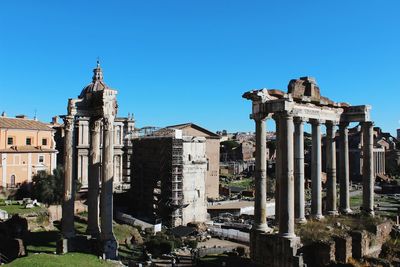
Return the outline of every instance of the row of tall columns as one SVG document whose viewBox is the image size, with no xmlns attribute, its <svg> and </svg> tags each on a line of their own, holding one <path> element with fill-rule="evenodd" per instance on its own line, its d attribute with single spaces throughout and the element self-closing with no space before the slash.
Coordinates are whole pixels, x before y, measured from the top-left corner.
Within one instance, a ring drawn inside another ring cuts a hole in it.
<svg viewBox="0 0 400 267">
<path fill-rule="evenodd" d="M 305 222 L 304 177 L 304 120 L 285 112 L 273 114 L 276 122 L 277 143 L 276 168 L 277 185 L 275 201 L 275 216 L 279 223 L 279 235 L 290 238 L 294 237 L 294 222 Z M 256 127 L 256 155 L 255 178 L 256 187 L 255 198 L 255 214 L 254 229 L 265 232 L 268 228 L 266 218 L 266 128 L 265 119 L 255 119 Z M 322 219 L 322 165 L 321 120 L 312 119 L 310 122 L 312 126 L 312 152 L 311 175 L 312 185 L 311 216 L 316 219 Z M 364 157 L 363 172 L 363 211 L 373 215 L 374 166 L 373 161 L 373 127 L 371 122 L 362 123 L 363 131 L 363 153 Z M 335 130 L 337 122 L 326 121 L 326 160 L 327 182 L 326 213 L 332 215 L 337 215 L 336 164 L 336 153 Z M 342 213 L 350 213 L 349 174 L 348 123 L 340 123 L 339 128 L 340 140 L 339 144 L 340 150 L 339 166 L 340 186 L 340 203 L 339 208 Z"/>
<path fill-rule="evenodd" d="M 374 154 L 374 162 L 375 174 L 384 174 L 385 172 L 385 152 L 383 151 L 376 151 Z"/>
<path fill-rule="evenodd" d="M 99 119 L 91 121 L 91 137 L 89 165 L 88 207 L 88 224 L 87 233 L 94 238 L 100 237 L 103 244 L 103 252 L 106 259 L 115 259 L 117 256 L 117 243 L 114 236 L 112 224 L 113 222 L 113 182 L 114 170 L 113 161 L 114 155 L 113 140 L 113 126 L 114 116 L 105 116 L 103 119 L 103 134 L 102 167 L 100 169 L 100 123 Z M 62 232 L 63 238 L 68 239 L 75 236 L 74 223 L 74 198 L 75 187 L 74 189 L 73 165 L 74 145 L 73 130 L 74 120 L 73 116 L 68 116 L 64 119 L 65 125 L 65 149 L 64 153 L 65 166 L 64 193 L 62 213 Z M 99 225 L 99 190 L 100 192 L 100 228 Z M 99 181 L 101 175 L 101 191 L 99 188 Z"/>
</svg>

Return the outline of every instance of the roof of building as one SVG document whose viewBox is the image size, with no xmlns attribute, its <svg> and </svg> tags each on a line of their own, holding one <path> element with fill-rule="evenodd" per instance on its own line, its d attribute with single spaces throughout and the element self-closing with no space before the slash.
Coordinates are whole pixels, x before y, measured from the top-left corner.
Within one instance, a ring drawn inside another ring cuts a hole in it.
<svg viewBox="0 0 400 267">
<path fill-rule="evenodd" d="M 22 118 L 14 118 L 0 117 L 0 128 L 15 129 L 23 129 L 36 130 L 53 131 L 53 129 L 46 124 L 39 121 L 30 119 Z"/>
<path fill-rule="evenodd" d="M 57 152 L 57 150 L 49 148 L 45 148 L 41 146 L 36 147 L 34 146 L 11 146 L 11 147 L 4 149 L 0 149 L 0 152 L 7 153 L 31 153 L 42 152 Z"/>
<path fill-rule="evenodd" d="M 187 123 L 180 124 L 168 126 L 166 128 L 182 129 L 186 128 L 191 127 L 208 135 L 209 137 L 213 137 L 220 138 L 220 136 L 215 133 L 208 130 L 198 125 L 191 122 Z"/>
</svg>

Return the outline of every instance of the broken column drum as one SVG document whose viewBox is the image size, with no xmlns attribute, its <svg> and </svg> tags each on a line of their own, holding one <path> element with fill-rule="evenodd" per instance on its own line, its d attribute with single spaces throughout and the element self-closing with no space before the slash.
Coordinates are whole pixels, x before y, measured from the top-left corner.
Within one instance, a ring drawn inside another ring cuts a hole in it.
<svg viewBox="0 0 400 267">
<path fill-rule="evenodd" d="M 93 71 L 94 73 L 91 83 L 84 88 L 78 98 L 68 100 L 68 115 L 64 116 L 65 144 L 65 167 L 63 208 L 62 227 L 62 242 L 59 242 L 59 252 L 63 253 L 71 251 L 75 251 L 74 244 L 75 233 L 74 228 L 74 196 L 77 165 L 73 158 L 74 149 L 77 145 L 75 136 L 79 134 L 84 135 L 86 132 L 78 132 L 78 128 L 73 127 L 74 123 L 80 120 L 89 122 L 90 131 L 88 134 L 90 138 L 84 138 L 89 142 L 88 191 L 88 222 L 87 233 L 94 240 L 100 242 L 101 252 L 102 256 L 107 259 L 116 259 L 118 246 L 113 233 L 112 222 L 113 224 L 113 189 L 114 167 L 114 142 L 113 127 L 114 119 L 117 113 L 117 103 L 116 99 L 117 91 L 109 87 L 104 83 L 102 70 L 98 61 L 97 66 Z M 99 206 L 99 192 L 101 196 L 100 209 Z M 99 184 L 101 176 L 101 189 Z"/>
<path fill-rule="evenodd" d="M 266 89 L 254 90 L 244 93 L 242 97 L 252 101 L 252 111 L 250 118 L 256 120 L 256 134 L 257 138 L 256 149 L 260 152 L 256 154 L 257 165 L 256 176 L 255 222 L 254 228 L 265 233 L 264 221 L 265 213 L 265 183 L 261 182 L 265 175 L 261 166 L 266 163 L 263 154 L 265 129 L 258 122 L 263 119 L 273 117 L 276 122 L 277 157 L 276 162 L 276 183 L 278 188 L 275 196 L 276 206 L 276 219 L 279 223 L 279 236 L 291 240 L 297 240 L 294 231 L 294 222 L 306 223 L 305 213 L 304 188 L 304 143 L 303 128 L 304 123 L 309 122 L 312 127 L 312 154 L 311 167 L 312 171 L 311 208 L 311 217 L 322 220 L 323 214 L 337 215 L 337 192 L 336 187 L 337 179 L 340 183 L 340 212 L 345 213 L 351 212 L 349 204 L 349 186 L 348 133 L 347 126 L 354 121 L 363 124 L 364 139 L 363 204 L 363 210 L 373 216 L 373 181 L 372 124 L 370 117 L 370 105 L 352 106 L 346 103 L 339 103 L 322 96 L 314 78 L 310 77 L 304 77 L 289 81 L 287 93 L 274 89 Z M 326 209 L 323 211 L 322 198 L 322 143 L 321 128 L 325 124 L 327 131 L 326 140 L 327 202 Z M 336 140 L 338 140 L 339 167 L 337 171 L 336 164 Z M 258 250 L 251 254 L 253 259 L 260 259 L 262 256 Z M 336 136 L 335 125 L 339 125 L 339 137 Z M 254 241 L 259 240 L 257 234 L 253 234 Z M 338 172 L 339 179 L 335 178 Z"/>
</svg>

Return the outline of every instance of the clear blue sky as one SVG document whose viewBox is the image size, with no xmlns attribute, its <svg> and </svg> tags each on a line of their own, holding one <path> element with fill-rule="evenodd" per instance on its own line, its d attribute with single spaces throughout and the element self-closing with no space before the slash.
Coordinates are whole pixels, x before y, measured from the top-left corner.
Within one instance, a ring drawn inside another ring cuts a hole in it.
<svg viewBox="0 0 400 267">
<path fill-rule="evenodd" d="M 77 97 L 83 87 L 90 82 L 96 59 L 100 57 L 106 83 L 119 91 L 119 116 L 126 116 L 128 112 L 134 112 L 138 127 L 150 125 L 162 126 L 192 121 L 212 130 L 246 131 L 255 129 L 248 117 L 251 109 L 250 103 L 240 97 L 244 91 L 257 88 L 276 88 L 285 90 L 290 79 L 308 75 L 316 77 L 322 94 L 334 100 L 358 104 L 369 104 L 373 106 L 372 115 L 377 125 L 393 133 L 400 127 L 400 1 L 357 0 L 319 1 L 239 1 L 227 0 L 177 1 L 173 0 L 113 1 L 13 1 L 0 1 L 0 111 L 5 110 L 9 116 L 24 113 L 32 117 L 36 109 L 39 120 L 48 121 L 54 115 L 66 113 L 67 98 Z"/>
</svg>

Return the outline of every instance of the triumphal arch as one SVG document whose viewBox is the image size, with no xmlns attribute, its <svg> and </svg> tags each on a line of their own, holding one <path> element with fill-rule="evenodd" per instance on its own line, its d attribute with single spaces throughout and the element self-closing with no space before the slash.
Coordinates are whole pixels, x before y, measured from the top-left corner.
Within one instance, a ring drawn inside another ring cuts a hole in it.
<svg viewBox="0 0 400 267">
<path fill-rule="evenodd" d="M 87 233 L 93 241 L 97 242 L 104 257 L 108 259 L 115 259 L 117 255 L 117 243 L 113 233 L 113 203 L 114 149 L 113 126 L 115 117 L 117 113 L 117 103 L 116 99 L 117 91 L 107 86 L 103 79 L 103 72 L 98 61 L 97 67 L 93 70 L 94 74 L 91 83 L 84 88 L 78 98 L 68 100 L 68 113 L 64 118 L 64 166 L 65 170 L 64 185 L 64 194 L 62 208 L 62 238 L 58 245 L 58 252 L 63 253 L 78 250 L 74 244 L 79 243 L 75 235 L 74 222 L 74 205 L 76 186 L 74 173 L 77 169 L 75 153 L 76 141 L 79 134 L 78 120 L 86 120 L 90 129 L 88 139 L 89 137 L 88 194 L 87 200 L 88 208 L 88 222 Z"/>
<path fill-rule="evenodd" d="M 256 156 L 255 179 L 256 188 L 253 232 L 251 236 L 251 255 L 254 261 L 264 266 L 289 266 L 287 262 L 295 262 L 296 248 L 300 242 L 294 231 L 296 222 L 306 224 L 305 209 L 304 182 L 304 142 L 303 136 L 305 123 L 311 124 L 312 134 L 311 189 L 311 217 L 318 220 L 323 218 L 324 214 L 335 215 L 339 213 L 351 213 L 349 187 L 349 160 L 348 125 L 352 122 L 358 122 L 362 124 L 363 162 L 363 196 L 362 211 L 370 215 L 374 216 L 373 135 L 373 124 L 370 118 L 370 106 L 365 105 L 357 106 L 352 106 L 346 103 L 338 103 L 322 96 L 314 78 L 310 77 L 304 77 L 289 81 L 287 94 L 279 90 L 263 89 L 246 92 L 243 97 L 252 101 L 252 113 L 249 117 L 255 121 L 256 129 Z M 276 170 L 277 181 L 276 202 L 276 217 L 279 227 L 279 234 L 267 234 L 270 230 L 267 224 L 266 203 L 266 182 L 267 176 L 266 169 L 266 122 L 269 118 L 276 122 L 277 149 Z M 326 164 L 327 182 L 326 211 L 322 209 L 322 143 L 321 126 L 326 126 Z M 340 202 L 337 208 L 337 197 L 336 184 L 338 179 L 340 187 Z M 268 258 L 268 253 L 276 253 L 275 257 Z M 340 141 L 336 152 L 336 139 Z M 335 139 L 337 127 L 339 138 Z M 266 246 L 270 252 L 266 253 Z"/>
</svg>

